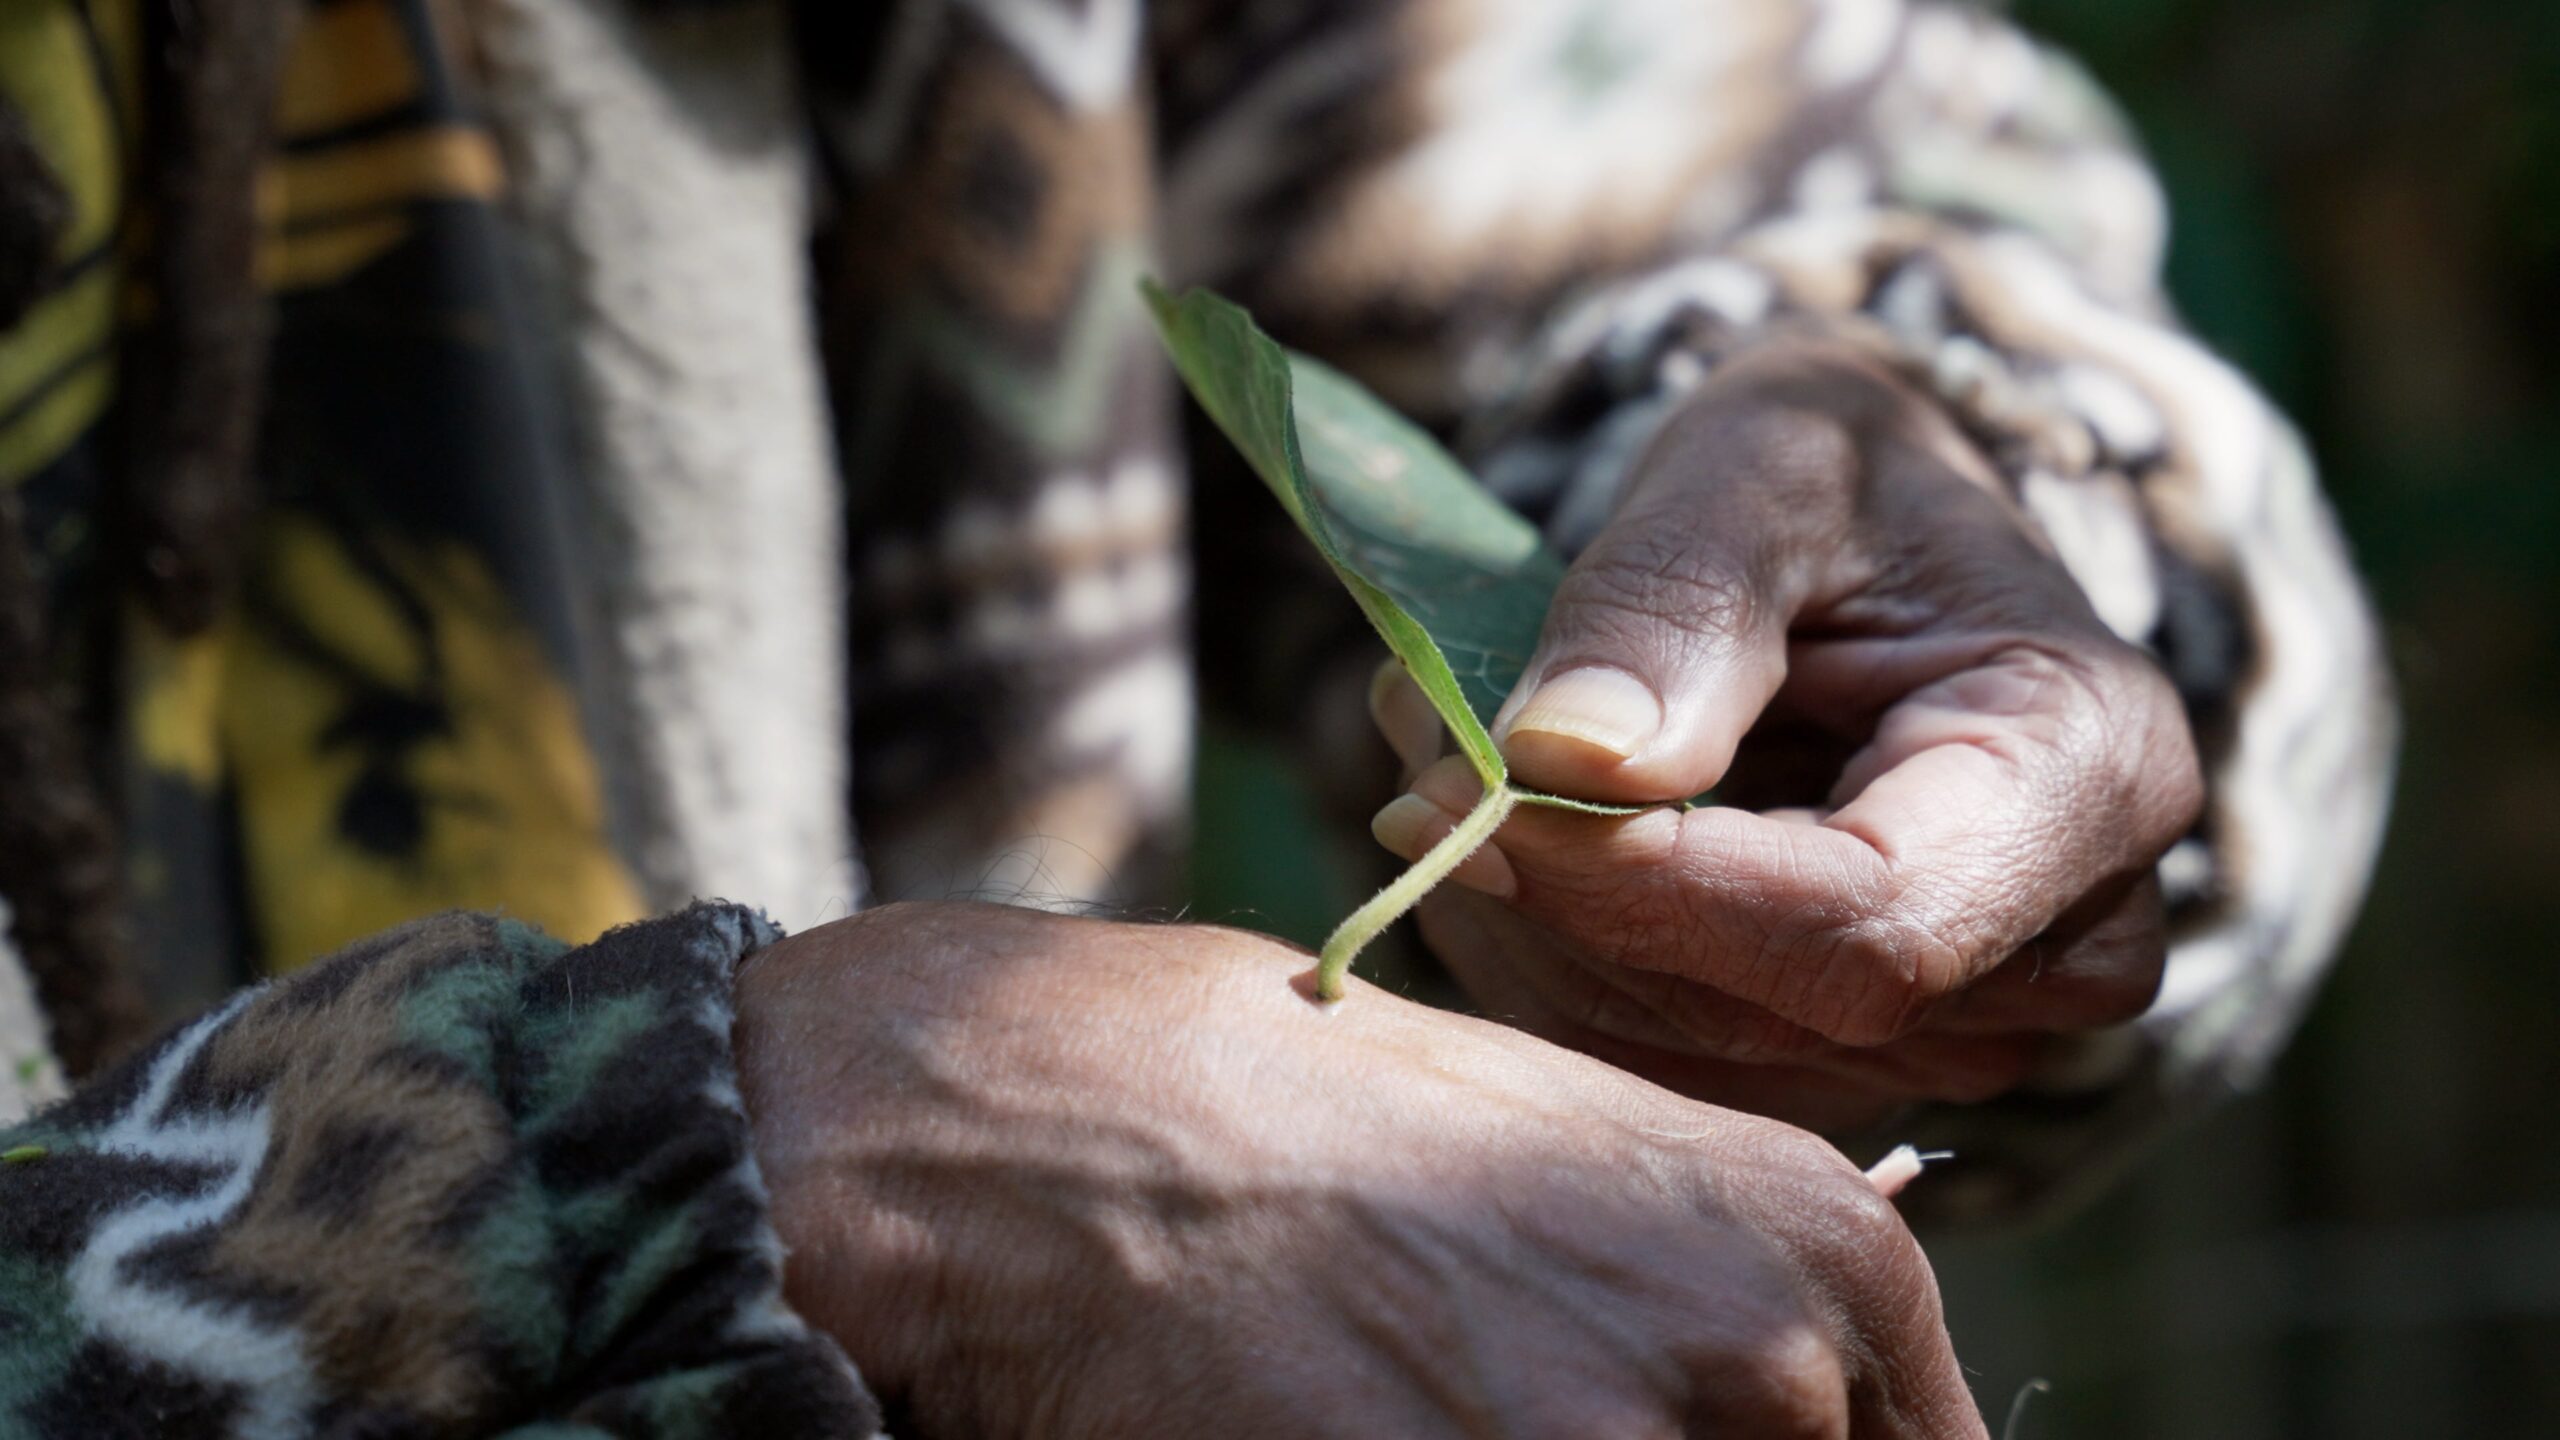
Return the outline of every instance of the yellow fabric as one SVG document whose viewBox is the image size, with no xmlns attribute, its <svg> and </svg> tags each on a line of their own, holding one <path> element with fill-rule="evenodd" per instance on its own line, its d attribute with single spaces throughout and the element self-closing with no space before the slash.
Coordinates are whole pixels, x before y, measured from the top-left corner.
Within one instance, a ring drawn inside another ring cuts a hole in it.
<svg viewBox="0 0 2560 1440">
<path fill-rule="evenodd" d="M 484 133 L 456 125 L 409 131 L 338 145 L 317 153 L 290 156 L 275 164 L 260 195 L 261 217 L 273 223 L 292 224 L 430 198 L 493 200 L 499 191 L 500 173 L 494 145 Z"/>
<path fill-rule="evenodd" d="M 496 150 L 486 133 L 464 125 L 433 125 L 331 138 L 331 132 L 383 118 L 421 98 L 425 80 L 403 20 L 387 0 L 353 0 L 313 11 L 295 36 L 282 79 L 277 118 L 280 138 L 298 145 L 263 175 L 258 203 L 265 226 L 259 258 L 261 282 L 279 293 L 324 286 L 349 276 L 395 248 L 412 230 L 406 205 L 424 199 L 493 201 L 501 191 L 502 171 Z"/>
<path fill-rule="evenodd" d="M 299 139 L 383 115 L 416 98 L 423 81 L 400 20 L 386 0 L 351 0 L 313 10 L 305 19 L 288 56 L 276 115 L 280 134 L 288 139 Z"/>
<path fill-rule="evenodd" d="M 218 686 L 192 663 L 168 667 L 161 760 L 181 774 L 202 755 L 200 733 L 179 718 L 211 699 L 217 740 L 239 799 L 249 890 L 271 970 L 289 970 L 365 935 L 446 906 L 492 907 L 579 941 L 645 913 L 636 890 L 605 844 L 599 782 L 572 699 L 478 557 L 455 545 L 426 549 L 387 539 L 376 541 L 386 575 L 356 566 L 337 536 L 314 522 L 282 522 L 260 552 L 261 606 L 224 626 Z M 396 853 L 352 842 L 346 815 L 368 795 L 415 812 L 417 843 Z M 423 732 L 410 744 L 388 747 L 332 732 L 366 706 L 409 706 Z"/>
<path fill-rule="evenodd" d="M 111 98 L 95 65 L 75 0 L 16 0 L 0 9 L 0 86 L 22 110 L 34 142 L 73 201 L 74 215 L 61 240 L 63 258 L 78 256 L 105 243 L 113 235 L 125 176 L 116 147 Z"/>
<path fill-rule="evenodd" d="M 182 779 L 199 794 L 212 795 L 222 779 L 223 761 L 219 731 L 221 698 L 229 634 L 227 627 L 184 639 L 171 638 L 140 615 L 131 616 L 134 745 L 141 760 L 154 771 Z"/>
<path fill-rule="evenodd" d="M 261 187 L 260 208 L 266 227 L 259 258 L 261 282 L 278 292 L 317 287 L 344 278 L 395 247 L 412 229 L 405 205 L 429 199 L 495 200 L 503 183 L 496 149 L 484 132 L 448 125 L 359 140 L 284 159 L 269 170 Z"/>
<path fill-rule="evenodd" d="M 106 353 L 114 331 L 122 268 L 113 254 L 127 181 L 125 157 L 117 149 L 116 104 L 129 98 L 136 73 L 132 0 L 15 0 L 0 7 L 0 90 L 25 118 L 30 138 L 70 200 L 71 214 L 58 243 L 56 262 L 66 269 L 87 265 L 70 284 L 38 302 L 15 328 L 0 337 L 0 452 L 0 484 L 16 484 L 57 459 L 102 416 L 115 388 L 112 364 Z M 82 10 L 97 18 L 98 52 L 92 50 Z"/>
<path fill-rule="evenodd" d="M 473 544 L 366 515 L 367 475 L 349 475 L 340 489 L 360 503 L 324 519 L 289 502 L 269 514 L 246 562 L 242 604 L 203 633 L 179 640 L 130 615 L 121 660 L 133 776 L 150 802 L 133 837 L 133 894 L 175 903 L 207 883 L 178 884 L 182 872 L 231 873 L 215 855 L 195 853 L 201 816 L 228 816 L 258 967 L 286 971 L 365 935 L 445 907 L 497 908 L 576 941 L 644 914 L 639 894 L 605 838 L 601 781 L 559 666 Z M 260 282 L 281 295 L 362 282 L 366 268 L 419 235 L 418 203 L 493 202 L 504 183 L 496 148 L 437 86 L 441 58 L 415 48 L 434 33 L 415 0 L 343 0 L 310 8 L 295 35 L 276 98 L 279 147 L 259 178 Z M 58 255 L 66 278 L 0 340 L 0 483 L 38 482 L 100 424 L 114 398 L 117 327 L 136 302 L 119 251 L 150 228 L 128 224 L 130 177 L 118 137 L 141 133 L 140 22 L 135 0 L 0 0 L 0 86 L 74 203 Z M 74 507 L 38 545 L 85 540 L 95 521 Z M 402 443 L 359 414 L 351 428 L 359 464 L 369 447 Z M 298 334 L 291 306 L 279 311 L 281 346 Z M 508 470 L 449 476 L 464 489 Z M 393 318 L 404 298 L 364 299 Z M 384 384 L 400 385 L 409 372 L 386 364 Z"/>
<path fill-rule="evenodd" d="M 110 357 L 95 353 L 63 369 L 41 396 L 0 431 L 0 483 L 17 482 L 55 460 L 93 426 L 113 396 L 115 373 Z"/>
</svg>

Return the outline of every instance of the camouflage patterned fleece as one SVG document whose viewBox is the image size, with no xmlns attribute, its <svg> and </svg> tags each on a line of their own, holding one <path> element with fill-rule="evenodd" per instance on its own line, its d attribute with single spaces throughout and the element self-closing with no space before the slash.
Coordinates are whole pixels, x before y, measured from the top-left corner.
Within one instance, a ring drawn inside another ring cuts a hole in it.
<svg viewBox="0 0 2560 1440">
<path fill-rule="evenodd" d="M 730 1062 L 730 980 L 741 959 L 776 934 L 756 911 L 708 903 L 571 948 L 521 923 L 456 912 L 398 927 L 300 973 L 236 995 L 0 1139 L 0 1436 L 871 1436 L 877 1419 L 849 1362 L 782 1302 L 780 1261 Z"/>
</svg>

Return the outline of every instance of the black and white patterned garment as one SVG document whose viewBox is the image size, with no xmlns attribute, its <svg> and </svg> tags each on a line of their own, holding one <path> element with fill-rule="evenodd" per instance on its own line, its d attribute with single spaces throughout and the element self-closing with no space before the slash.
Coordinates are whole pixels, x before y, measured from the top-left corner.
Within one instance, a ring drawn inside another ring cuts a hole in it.
<svg viewBox="0 0 2560 1440">
<path fill-rule="evenodd" d="M 1423 0 L 1395 6 L 1252 5 L 1274 42 L 1230 41 L 1225 65 L 1179 66 L 1168 110 L 1186 129 L 1169 179 L 1170 241 L 1186 275 L 1237 293 L 1284 337 L 1319 350 L 1456 435 L 1483 475 L 1570 552 L 1592 539 L 1658 421 L 1723 358 L 1770 335 L 1820 334 L 1864 346 L 1938 395 L 1979 444 L 2107 623 L 2168 669 L 2196 727 L 2212 790 L 2205 818 L 2162 862 L 2173 944 L 2163 995 L 2142 1022 L 2086 1042 L 2019 1093 L 1988 1106 L 1941 1108 L 1896 1135 L 1959 1150 L 1970 1163 L 1912 1194 L 1914 1203 L 1953 1214 L 1998 1209 L 2100 1177 L 2161 1122 L 2255 1079 L 2283 1046 L 2360 902 L 2387 804 L 2394 726 L 2378 635 L 2300 440 L 2237 373 L 2180 330 L 2160 284 L 2167 207 L 2119 119 L 2078 68 L 1965 7 L 1854 0 L 1715 4 Z"/>
</svg>

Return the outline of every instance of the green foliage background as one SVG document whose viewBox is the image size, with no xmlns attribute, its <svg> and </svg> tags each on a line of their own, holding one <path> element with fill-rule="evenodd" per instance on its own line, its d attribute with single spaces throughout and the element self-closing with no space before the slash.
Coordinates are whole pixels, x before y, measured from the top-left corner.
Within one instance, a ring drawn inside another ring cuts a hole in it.
<svg viewBox="0 0 2560 1440">
<path fill-rule="evenodd" d="M 2080 56 L 2125 104 L 2151 147 L 2177 206 L 2172 287 L 2194 326 L 2258 377 L 2308 432 L 2390 629 L 2409 725 L 2395 819 L 2373 899 L 2340 971 L 2272 1085 L 2186 1133 L 2093 1209 L 2032 1235 L 1933 1237 L 1957 1341 L 1995 1422 L 2026 1379 L 2052 1380 L 2019 1433 L 2037 1440 L 2560 1435 L 2560 639 L 2560 0 L 2020 0 L 2019 18 Z M 1201 908 L 1311 939 L 1372 881 L 1372 861 L 1336 854 L 1273 869 L 1315 827 L 1285 778 L 1229 737 L 1212 733 L 1202 769 Z"/>
</svg>

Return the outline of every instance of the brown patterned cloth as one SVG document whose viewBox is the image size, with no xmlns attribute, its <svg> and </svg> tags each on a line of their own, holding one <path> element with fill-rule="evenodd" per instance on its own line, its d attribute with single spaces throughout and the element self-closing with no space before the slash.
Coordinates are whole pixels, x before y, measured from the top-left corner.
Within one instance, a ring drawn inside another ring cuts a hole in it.
<svg viewBox="0 0 2560 1440">
<path fill-rule="evenodd" d="M 287 53 L 256 217 L 274 324 L 237 599 L 191 635 L 134 618 L 93 554 L 112 481 L 137 275 L 140 7 L 131 0 L 33 0 L 0 36 L 0 83 L 67 207 L 48 267 L 0 344 L 0 463 L 53 638 L 124 818 L 138 973 L 173 1010 L 429 910 L 503 905 L 577 939 L 750 867 L 739 837 L 789 832 L 849 770 L 864 859 L 882 896 L 992 892 L 1034 901 L 1152 898 L 1180 856 L 1194 698 L 1304 744 L 1357 813 L 1385 797 L 1356 702 L 1375 647 L 1262 497 L 1204 450 L 1196 515 L 1167 384 L 1133 290 L 1142 270 L 1216 286 L 1461 443 L 1498 487 L 1569 546 L 1590 535 L 1652 423 L 1722 357 L 1767 335 L 1811 330 L 1871 347 L 1945 397 L 2111 625 L 2159 655 L 2184 694 L 2212 770 L 2208 818 L 2162 865 L 2177 941 L 2156 1011 L 1999 1104 L 1917 1118 L 1966 1160 L 1913 1198 L 1979 1212 L 2101 1175 L 2142 1131 L 2254 1077 L 2281 1046 L 2362 892 L 2388 782 L 2391 725 L 2375 633 L 2297 440 L 2241 380 L 2180 331 L 2160 290 L 2161 198 L 2106 105 L 2069 65 L 1972 10 L 1911 0 L 1108 0 L 907 0 L 894 6 L 575 0 L 551 13 L 638 38 L 612 87 L 504 90 L 557 60 L 511 0 L 311 0 Z M 649 204 L 646 167 L 581 168 L 594 95 L 641 107 L 707 165 L 736 137 L 685 96 L 800 77 L 815 314 L 710 370 L 570 284 L 655 273 L 525 262 L 728 232 L 716 207 Z M 361 1086 L 294 1082 L 334 1064 L 280 987 L 234 1003 L 168 1041 L 239 1062 L 205 1097 L 146 1096 L 153 1063 L 103 1079 L 36 1123 L 43 1154 L 0 1180 L 36 1197 L 106 1133 L 192 1150 L 113 1193 L 230 1224 L 247 1154 L 359 1154 L 312 1138 L 392 1119 Z M 808 427 L 735 425 L 710 449 L 628 443 L 623 431 L 761 374 L 803 374 L 822 350 L 844 524 L 775 527 L 773 567 L 843 577 L 850 612 L 765 583 L 755 554 L 721 554 L 670 586 L 630 572 L 729 463 L 769 476 L 804 461 Z M 828 650 L 841 626 L 852 721 L 796 795 L 690 786 L 735 761 L 666 764 L 595 716 L 666 719 L 628 661 L 670 648 L 716 661 L 724 633 L 777 638 L 727 683 Z M 206 1292 L 288 1338 L 354 1284 L 205 1241 L 107 1297 L 157 1325 Z M 332 1320 L 300 1339 L 206 1352 L 247 1369 L 190 1393 L 195 1415 L 314 1414 L 362 1371 Z M 38 1204 L 35 1333 L 71 1336 L 72 1260 L 100 1239 Z M 516 1372 L 442 1368 L 440 1334 L 392 1350 L 423 1367 L 385 1392 L 417 1406 L 481 1403 Z M 96 1376 L 70 1343 L 0 1377 L 7 1404 L 41 1406 Z M 625 1054 L 598 1012 L 520 998 L 515 1023 L 538 1023 L 563 1052 Z M 476 931 L 463 970 L 525 984 L 555 961 Z M 343 965 L 321 1010 L 381 1040 L 388 1005 Z M 414 1150 L 431 1191 L 471 1176 L 487 1127 Z M 747 1186 L 706 1180 L 732 1247 L 770 1243 Z M 791 65 L 682 66 L 693 42 L 792 46 Z M 526 1125 L 502 1076 L 452 1122 Z M 598 1166 L 646 1159 L 649 1138 L 604 1127 Z M 413 930 L 376 948 L 386 977 L 417 960 Z M 682 1366 L 635 1384 L 675 1414 Z M 827 895 L 757 896 L 806 914 Z"/>
</svg>

